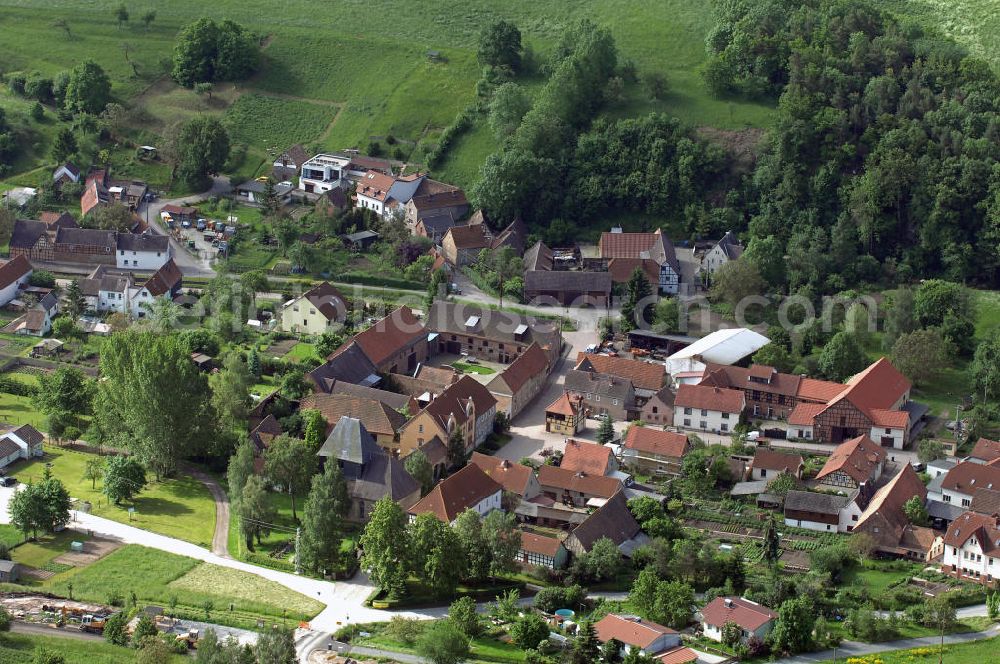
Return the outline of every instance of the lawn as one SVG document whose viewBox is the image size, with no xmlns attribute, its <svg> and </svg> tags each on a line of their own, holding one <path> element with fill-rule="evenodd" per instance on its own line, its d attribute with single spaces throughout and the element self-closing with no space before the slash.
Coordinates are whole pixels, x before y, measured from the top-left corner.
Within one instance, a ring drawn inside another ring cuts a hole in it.
<svg viewBox="0 0 1000 664">
<path fill-rule="evenodd" d="M 471 640 L 471 653 L 468 661 L 477 662 L 516 663 L 525 661 L 525 652 L 514 645 L 502 642 L 497 639 L 485 635 Z M 414 646 L 397 639 L 386 629 L 389 623 L 369 623 L 358 627 L 371 635 L 366 637 L 356 637 L 351 640 L 352 645 L 374 647 L 399 652 L 415 652 Z M 418 624 L 421 630 L 430 622 L 423 622 Z"/>
<path fill-rule="evenodd" d="M 191 542 L 209 548 L 211 544 L 215 526 L 215 507 L 210 493 L 200 482 L 188 477 L 169 478 L 157 482 L 151 475 L 147 486 L 132 503 L 119 506 L 111 505 L 102 494 L 100 480 L 93 489 L 92 482 L 83 478 L 85 463 L 96 455 L 83 452 L 55 448 L 48 446 L 45 458 L 15 465 L 11 471 L 23 482 L 40 479 L 46 463 L 51 463 L 51 473 L 67 486 L 71 497 L 91 502 L 93 514 Z M 127 509 L 130 505 L 136 509 L 131 519 Z"/>
<path fill-rule="evenodd" d="M 13 549 L 11 558 L 19 563 L 40 569 L 50 567 L 53 559 L 70 551 L 70 544 L 74 541 L 86 541 L 90 538 L 86 534 L 73 530 L 65 530 L 61 532 L 41 535 L 35 540 L 26 542 Z"/>
<path fill-rule="evenodd" d="M 89 566 L 61 573 L 43 582 L 42 587 L 58 595 L 67 596 L 72 582 L 74 598 L 107 603 L 109 594 L 116 593 L 125 597 L 134 592 L 139 600 L 165 606 L 176 597 L 179 613 L 194 616 L 198 614 L 204 619 L 204 604 L 211 600 L 215 612 L 210 619 L 228 624 L 255 624 L 257 616 L 286 617 L 290 620 L 307 620 L 323 609 L 321 603 L 254 574 L 220 567 L 192 559 L 137 545 L 127 545 Z"/>
<path fill-rule="evenodd" d="M 320 360 L 314 344 L 300 341 L 293 346 L 288 353 L 283 356 L 283 359 L 295 362 L 301 362 L 311 360 Z"/>
<path fill-rule="evenodd" d="M 453 362 L 452 366 L 457 370 L 464 373 L 473 373 L 481 375 L 490 375 L 496 373 L 496 371 L 489 367 L 461 362 Z"/>
<path fill-rule="evenodd" d="M 0 421 L 16 425 L 29 424 L 40 430 L 45 431 L 45 416 L 34 407 L 29 397 L 0 392 Z"/>
<path fill-rule="evenodd" d="M 896 584 L 905 578 L 912 576 L 920 570 L 920 565 L 901 565 L 897 563 L 882 564 L 876 561 L 869 561 L 861 568 L 855 568 L 846 573 L 844 580 L 844 585 L 859 583 L 867 586 L 870 595 L 877 596 L 885 592 L 887 588 Z"/>
<path fill-rule="evenodd" d="M 337 107 L 267 96 L 255 92 L 241 95 L 226 112 L 225 121 L 234 140 L 263 147 L 274 154 L 278 154 L 288 146 L 297 143 L 309 143 L 317 140 L 336 115 Z"/>
<path fill-rule="evenodd" d="M 74 639 L 57 635 L 51 636 L 12 634 L 5 634 L 0 641 L 0 664 L 22 664 L 33 661 L 36 649 L 40 647 L 61 656 L 66 664 L 134 664 L 136 660 L 136 653 L 133 649 L 111 645 L 100 641 Z M 192 661 L 185 655 L 171 655 L 169 660 L 170 664 L 179 664 Z"/>
<path fill-rule="evenodd" d="M 850 664 L 929 664 L 938 662 L 942 651 L 936 646 L 931 646 L 912 649 L 883 652 L 877 654 L 858 657 L 852 657 L 846 660 Z M 1000 647 L 1000 639 L 996 638 L 945 646 L 943 660 L 951 664 L 982 664 L 995 660 L 997 647 Z M 841 657 L 837 661 L 844 662 L 845 658 Z"/>
</svg>

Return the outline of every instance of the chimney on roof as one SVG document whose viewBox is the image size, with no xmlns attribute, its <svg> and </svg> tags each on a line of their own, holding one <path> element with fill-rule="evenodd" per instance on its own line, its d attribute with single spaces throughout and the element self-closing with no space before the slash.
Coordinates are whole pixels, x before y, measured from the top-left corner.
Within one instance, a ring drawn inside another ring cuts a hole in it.
<svg viewBox="0 0 1000 664">
<path fill-rule="evenodd" d="M 733 603 L 732 599 L 728 598 L 727 597 L 724 601 L 726 608 L 731 608 L 733 607 Z"/>
<path fill-rule="evenodd" d="M 502 468 L 506 469 L 510 467 L 510 463 L 508 459 L 503 459 L 500 464 Z"/>
</svg>

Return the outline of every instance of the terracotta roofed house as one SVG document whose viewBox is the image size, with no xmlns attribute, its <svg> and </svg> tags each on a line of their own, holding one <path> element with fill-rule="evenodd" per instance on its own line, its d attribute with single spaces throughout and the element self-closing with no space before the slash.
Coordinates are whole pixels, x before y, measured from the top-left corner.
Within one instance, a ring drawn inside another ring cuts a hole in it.
<svg viewBox="0 0 1000 664">
<path fill-rule="evenodd" d="M 996 462 L 1000 459 L 1000 441 L 995 441 L 980 437 L 976 443 L 970 455 L 971 461 L 989 464 Z"/>
<path fill-rule="evenodd" d="M 622 488 L 619 479 L 602 475 L 587 473 L 554 466 L 544 465 L 538 469 L 538 481 L 543 493 L 555 501 L 576 506 L 583 506 L 591 499 L 609 499 Z"/>
<path fill-rule="evenodd" d="M 489 476 L 502 486 L 504 490 L 517 495 L 523 499 L 530 499 L 540 493 L 540 487 L 533 471 L 530 467 L 501 458 L 473 452 L 469 462 L 477 465 Z"/>
<path fill-rule="evenodd" d="M 548 375 L 549 359 L 538 343 L 533 343 L 511 363 L 485 385 L 498 401 L 498 409 L 504 411 L 510 419 L 521 412 L 527 404 L 535 398 L 542 388 Z"/>
<path fill-rule="evenodd" d="M 998 576 L 1000 561 L 1000 516 L 965 512 L 950 524 L 944 536 L 941 571 L 956 577 L 991 585 Z"/>
<path fill-rule="evenodd" d="M 144 287 L 152 297 L 157 297 L 169 295 L 171 298 L 177 294 L 182 284 L 183 274 L 171 257 L 145 282 Z"/>
<path fill-rule="evenodd" d="M 745 396 L 747 414 L 756 418 L 775 419 L 783 419 L 789 416 L 797 402 L 797 396 L 802 377 L 779 372 L 771 366 L 755 364 L 748 367 L 709 364 L 706 368 L 704 376 L 700 384 L 742 390 Z"/>
<path fill-rule="evenodd" d="M 853 532 L 867 533 L 875 543 L 876 550 L 883 555 L 905 557 L 922 561 L 929 560 L 929 553 L 937 534 L 932 529 L 912 525 L 904 510 L 905 503 L 915 497 L 922 503 L 926 501 L 927 489 L 910 464 L 906 463 L 890 481 L 876 492 L 853 528 Z"/>
<path fill-rule="evenodd" d="M 455 226 L 448 229 L 441 242 L 442 250 L 446 260 L 452 265 L 461 267 L 469 265 L 475 262 L 481 250 L 490 248 L 493 240 L 491 233 L 484 223 L 475 225 Z"/>
<path fill-rule="evenodd" d="M 665 366 L 661 363 L 655 363 L 625 358 L 586 353 L 579 353 L 578 358 L 577 369 L 611 375 L 630 380 L 635 388 L 638 405 L 643 403 L 663 387 L 666 377 Z"/>
<path fill-rule="evenodd" d="M 585 417 L 583 411 L 583 402 L 580 396 L 572 396 L 567 392 L 563 392 L 555 401 L 545 408 L 546 423 L 545 428 L 546 432 L 555 433 L 571 436 L 577 434 L 585 425 Z"/>
<path fill-rule="evenodd" d="M 364 352 L 380 372 L 387 373 L 411 372 L 428 357 L 427 331 L 424 325 L 408 306 L 401 306 L 367 329 L 355 335 L 353 340 Z M 332 354 L 331 358 L 340 352 L 346 345 Z"/>
<path fill-rule="evenodd" d="M 805 466 L 802 455 L 779 452 L 768 448 L 758 447 L 755 451 L 751 467 L 751 480 L 769 480 L 787 472 L 800 480 Z"/>
<path fill-rule="evenodd" d="M 723 434 L 731 432 L 738 423 L 745 404 L 745 397 L 743 391 L 702 385 L 683 384 L 678 387 L 674 401 L 674 426 L 683 428 Z"/>
<path fill-rule="evenodd" d="M 603 644 L 613 639 L 622 643 L 624 652 L 635 650 L 647 655 L 652 655 L 677 648 L 680 643 L 680 635 L 675 630 L 637 616 L 616 614 L 610 613 L 593 625 L 598 638 Z"/>
<path fill-rule="evenodd" d="M 483 516 L 496 509 L 501 509 L 502 486 L 489 476 L 477 464 L 470 464 L 437 484 L 431 491 L 408 510 L 409 514 L 414 517 L 422 513 L 431 512 L 441 521 L 452 524 L 465 509 L 472 509 Z"/>
<path fill-rule="evenodd" d="M 16 256 L 0 266 L 0 306 L 6 306 L 16 297 L 19 289 L 28 284 L 33 269 L 29 260 L 22 254 Z"/>
<path fill-rule="evenodd" d="M 839 445 L 834 451 L 816 476 L 818 483 L 834 487 L 856 488 L 863 484 L 877 481 L 881 475 L 887 456 L 886 452 L 866 435 L 861 435 Z"/>
<path fill-rule="evenodd" d="M 518 560 L 521 564 L 552 569 L 559 569 L 565 566 L 568 556 L 568 551 L 559 539 L 536 534 L 531 532 L 521 531 L 521 545 L 518 554 Z"/>
<path fill-rule="evenodd" d="M 682 458 L 691 447 L 686 435 L 652 428 L 632 425 L 628 430 L 623 442 L 622 451 L 622 460 L 624 465 L 637 468 L 644 473 L 678 475 L 681 469 Z"/>
<path fill-rule="evenodd" d="M 658 284 L 660 293 L 678 293 L 681 272 L 674 248 L 669 239 L 665 237 L 660 229 L 650 233 L 627 233 L 616 231 L 602 233 L 599 243 L 599 250 L 601 258 L 614 259 L 622 258 L 631 259 L 652 259 L 660 268 Z"/>
<path fill-rule="evenodd" d="M 319 410 L 328 424 L 327 434 L 331 434 L 339 421 L 346 416 L 358 419 L 364 426 L 366 430 L 384 449 L 398 454 L 399 448 L 397 432 L 407 421 L 407 417 L 383 403 L 375 400 L 338 394 L 317 393 L 305 396 L 300 402 L 300 410 Z"/>
<path fill-rule="evenodd" d="M 774 611 L 762 605 L 740 597 L 718 597 L 709 603 L 701 610 L 703 631 L 704 635 L 708 638 L 722 643 L 722 631 L 727 622 L 734 622 L 742 631 L 741 638 L 745 643 L 752 635 L 763 640 L 771 630 L 778 616 Z"/>
<path fill-rule="evenodd" d="M 978 489 L 1000 490 L 1000 468 L 994 465 L 977 463 L 972 461 L 962 461 L 952 468 L 942 477 L 933 479 L 928 488 L 930 499 L 964 508 L 970 507 L 975 493 Z"/>
<path fill-rule="evenodd" d="M 610 447 L 588 442 L 571 439 L 567 441 L 559 467 L 566 470 L 584 473 L 588 475 L 608 475 L 618 469 L 618 463 Z"/>
<path fill-rule="evenodd" d="M 470 451 L 482 443 L 492 431 L 497 401 L 484 386 L 469 376 L 464 376 L 456 382 L 450 385 L 407 423 L 400 431 L 400 456 L 405 457 L 436 436 L 443 441 L 449 441 L 454 431 L 460 431 L 466 443 L 466 450 Z"/>
</svg>

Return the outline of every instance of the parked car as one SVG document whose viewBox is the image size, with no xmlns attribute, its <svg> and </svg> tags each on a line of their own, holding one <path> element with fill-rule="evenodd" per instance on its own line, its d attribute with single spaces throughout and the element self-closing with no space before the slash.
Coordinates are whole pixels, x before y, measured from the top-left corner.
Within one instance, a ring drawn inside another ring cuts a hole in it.
<svg viewBox="0 0 1000 664">
<path fill-rule="evenodd" d="M 4 487 L 9 487 L 14 486 L 18 483 L 15 477 L 9 476 L 5 476 L 0 479 L 0 484 Z"/>
</svg>

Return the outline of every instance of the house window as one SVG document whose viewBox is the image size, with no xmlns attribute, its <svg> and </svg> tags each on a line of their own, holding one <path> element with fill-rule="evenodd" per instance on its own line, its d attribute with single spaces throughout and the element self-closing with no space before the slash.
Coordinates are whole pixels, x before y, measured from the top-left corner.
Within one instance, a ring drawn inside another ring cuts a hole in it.
<svg viewBox="0 0 1000 664">
<path fill-rule="evenodd" d="M 592 395 L 591 393 L 587 393 L 586 398 L 587 400 L 591 400 L 592 399 Z"/>
<path fill-rule="evenodd" d="M 423 433 L 423 426 L 424 425 L 420 424 L 418 426 L 418 433 Z"/>
<path fill-rule="evenodd" d="M 889 428 L 885 428 L 885 434 L 891 434 L 891 429 Z"/>
<path fill-rule="evenodd" d="M 951 502 L 951 496 L 946 494 L 942 496 L 944 497 L 943 498 L 944 502 L 949 503 Z"/>
<path fill-rule="evenodd" d="M 705 429 L 707 429 L 707 422 L 703 420 L 701 421 L 700 422 L 700 428 L 704 430 Z"/>
<path fill-rule="evenodd" d="M 310 309 L 310 313 L 311 315 L 315 315 L 316 312 L 315 309 Z"/>
<path fill-rule="evenodd" d="M 763 478 L 767 476 L 767 470 L 762 468 L 761 470 L 760 468 L 760 477 Z"/>
<path fill-rule="evenodd" d="M 687 415 L 688 415 L 692 414 L 692 409 L 688 407 L 684 408 L 684 414 Z"/>
<path fill-rule="evenodd" d="M 123 250 L 121 250 L 120 253 L 121 256 L 124 256 L 125 255 L 125 251 Z"/>
<path fill-rule="evenodd" d="M 298 306 L 294 306 L 293 309 L 294 312 L 298 312 L 299 310 Z"/>
<path fill-rule="evenodd" d="M 728 413 L 723 413 L 722 412 L 721 417 L 723 420 L 727 420 L 730 418 L 730 414 Z"/>
<path fill-rule="evenodd" d="M 728 423 L 722 423 L 721 426 L 721 431 L 723 432 L 727 432 L 728 430 Z"/>
<path fill-rule="evenodd" d="M 967 507 L 971 504 L 971 500 L 966 498 L 962 498 L 961 503 L 962 507 Z"/>
<path fill-rule="evenodd" d="M 686 427 L 690 427 L 691 423 L 691 420 L 686 418 L 683 421 L 683 425 Z"/>
<path fill-rule="evenodd" d="M 618 399 L 613 399 L 613 405 L 616 406 L 618 405 Z"/>
<path fill-rule="evenodd" d="M 132 260 L 133 266 L 137 266 L 138 265 L 138 261 L 136 260 Z"/>
<path fill-rule="evenodd" d="M 706 416 L 708 415 L 708 410 L 706 409 L 701 409 L 701 416 L 705 417 Z"/>
<path fill-rule="evenodd" d="M 858 515 L 852 515 L 852 521 L 856 522 L 857 520 L 858 522 Z"/>
<path fill-rule="evenodd" d="M 600 395 L 597 395 L 595 399 L 596 402 L 600 402 L 601 398 Z"/>
<path fill-rule="evenodd" d="M 652 408 L 652 412 L 653 414 L 657 414 L 658 412 L 658 407 L 654 406 Z"/>
</svg>

